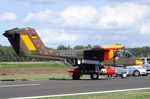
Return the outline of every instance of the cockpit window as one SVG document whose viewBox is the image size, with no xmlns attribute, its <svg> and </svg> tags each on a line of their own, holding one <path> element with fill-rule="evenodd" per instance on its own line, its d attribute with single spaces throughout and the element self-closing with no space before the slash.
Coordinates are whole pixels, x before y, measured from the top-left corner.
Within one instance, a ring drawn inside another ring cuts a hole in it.
<svg viewBox="0 0 150 99">
<path fill-rule="evenodd" d="M 128 59 L 129 58 L 134 56 L 130 53 L 132 52 L 130 52 L 127 50 L 126 50 L 125 55 Z"/>
<path fill-rule="evenodd" d="M 134 57 L 131 52 L 125 49 L 123 49 L 119 50 L 118 54 L 119 52 L 118 56 L 123 58 L 127 58 Z"/>
</svg>

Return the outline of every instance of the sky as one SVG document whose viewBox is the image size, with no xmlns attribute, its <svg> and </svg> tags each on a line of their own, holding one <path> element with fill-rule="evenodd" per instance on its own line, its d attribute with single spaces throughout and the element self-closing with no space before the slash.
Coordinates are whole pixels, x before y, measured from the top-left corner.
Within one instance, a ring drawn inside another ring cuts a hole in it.
<svg viewBox="0 0 150 99">
<path fill-rule="evenodd" d="M 6 38 L 2 35 L 5 31 L 16 27 L 21 28 L 28 27 L 35 28 L 38 34 L 46 46 L 55 48 L 61 44 L 68 45 L 72 47 L 76 45 L 89 45 L 87 44 L 103 46 L 114 44 L 122 44 L 126 46 L 131 48 L 135 47 L 150 46 L 150 0 L 0 0 L 0 44 L 4 46 L 9 46 L 10 44 Z"/>
</svg>

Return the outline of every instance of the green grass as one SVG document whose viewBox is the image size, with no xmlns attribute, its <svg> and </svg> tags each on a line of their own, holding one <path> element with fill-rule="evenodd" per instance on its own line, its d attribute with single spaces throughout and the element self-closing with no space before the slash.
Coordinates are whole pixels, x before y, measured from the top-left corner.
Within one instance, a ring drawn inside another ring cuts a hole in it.
<svg viewBox="0 0 150 99">
<path fill-rule="evenodd" d="M 33 68 L 41 68 L 41 69 L 45 67 L 55 70 L 56 69 L 58 70 L 59 68 L 65 70 L 68 68 L 72 67 L 71 66 L 63 64 L 64 63 L 56 62 L 8 62 L 4 63 L 0 63 L 0 69 L 4 70 L 4 72 L 6 68 L 6 70 L 9 69 L 18 69 Z M 49 74 L 17 74 L 17 73 L 13 75 L 7 75 L 7 73 L 4 75 L 0 75 L 0 80 L 4 80 L 15 79 L 13 80 L 20 79 L 35 80 L 57 80 L 61 79 L 66 80 L 71 79 L 73 78 L 69 75 L 68 74 L 68 73 L 63 71 L 62 73 L 54 73 L 56 72 Z M 82 79 L 90 79 L 89 75 L 85 75 L 80 78 Z"/>
<path fill-rule="evenodd" d="M 64 79 L 68 80 L 66 79 L 71 79 L 71 75 L 70 77 L 67 73 L 53 74 L 55 73 L 51 74 L 23 74 L 9 75 L 0 76 L 0 80 L 8 80 L 13 79 L 17 81 L 17 80 L 21 80 L 24 79 L 32 81 L 35 80 L 57 80 L 61 79 L 66 80 Z"/>
<path fill-rule="evenodd" d="M 71 67 L 71 66 L 63 64 L 64 63 L 56 62 L 3 62 L 1 63 L 0 64 L 0 69 L 16 69 L 31 68 L 41 68 L 41 69 L 45 67 L 45 68 L 49 68 L 54 70 L 57 69 L 64 69 L 64 70 Z M 2 75 L 0 76 L 0 80 L 5 80 L 21 78 L 21 79 L 34 80 L 44 80 L 53 79 L 51 80 L 56 79 L 71 79 L 71 77 L 66 73 L 68 72 L 57 73 L 53 73 L 53 72 L 50 74 L 23 74 L 7 75 Z"/>
<path fill-rule="evenodd" d="M 57 97 L 53 97 L 49 98 L 51 97 L 45 98 L 37 98 L 40 99 L 150 99 L 150 89 L 146 89 L 146 90 L 135 91 L 131 91 L 119 92 L 107 93 L 99 94 L 85 95 L 70 96 Z"/>
<path fill-rule="evenodd" d="M 0 68 L 27 68 L 40 67 L 52 67 L 65 68 L 71 67 L 71 66 L 63 64 L 64 63 L 56 62 L 13 62 L 15 63 L 12 62 L 8 63 L 10 62 L 6 63 L 0 63 Z"/>
<path fill-rule="evenodd" d="M 72 80 L 72 77 L 67 73 L 62 73 L 56 74 L 58 73 L 53 73 L 51 74 L 20 74 L 10 75 L 6 75 L 0 76 L 0 81 L 3 80 L 12 80 L 12 79 L 16 81 L 23 80 L 25 80 L 23 79 L 32 81 L 39 80 Z M 85 79 L 90 79 L 89 75 L 83 75 L 81 78 L 82 80 Z M 104 76 L 100 77 L 103 78 L 104 78 Z"/>
</svg>

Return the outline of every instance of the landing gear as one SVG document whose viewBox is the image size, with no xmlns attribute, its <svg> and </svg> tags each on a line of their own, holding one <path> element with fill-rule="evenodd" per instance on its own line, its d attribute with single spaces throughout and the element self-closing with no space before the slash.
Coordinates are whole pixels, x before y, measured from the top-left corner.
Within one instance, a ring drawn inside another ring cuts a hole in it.
<svg viewBox="0 0 150 99">
<path fill-rule="evenodd" d="M 80 74 L 78 73 L 73 73 L 72 75 L 72 79 L 75 80 L 79 80 L 80 78 Z"/>
<path fill-rule="evenodd" d="M 99 76 L 99 74 L 95 72 L 94 72 L 90 74 L 90 78 L 93 80 L 98 80 Z"/>
</svg>

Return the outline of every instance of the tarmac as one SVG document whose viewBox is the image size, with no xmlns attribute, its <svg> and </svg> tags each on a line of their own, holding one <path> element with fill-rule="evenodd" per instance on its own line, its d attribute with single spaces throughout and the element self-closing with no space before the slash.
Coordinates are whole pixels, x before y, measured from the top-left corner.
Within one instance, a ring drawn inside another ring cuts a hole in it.
<svg viewBox="0 0 150 99">
<path fill-rule="evenodd" d="M 119 77 L 113 78 L 107 78 L 96 80 L 84 79 L 86 80 L 56 80 L 38 81 L 10 81 L 0 82 L 0 99 L 16 98 L 27 97 L 43 96 L 47 95 L 52 96 L 50 95 L 55 95 L 72 94 L 77 93 L 96 92 L 104 91 L 119 90 L 125 89 L 142 88 L 146 88 L 150 87 L 150 75 L 149 75 L 145 77 L 130 77 L 123 79 Z"/>
</svg>

